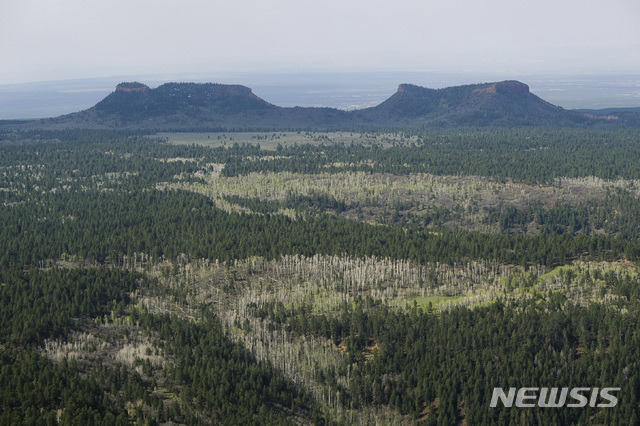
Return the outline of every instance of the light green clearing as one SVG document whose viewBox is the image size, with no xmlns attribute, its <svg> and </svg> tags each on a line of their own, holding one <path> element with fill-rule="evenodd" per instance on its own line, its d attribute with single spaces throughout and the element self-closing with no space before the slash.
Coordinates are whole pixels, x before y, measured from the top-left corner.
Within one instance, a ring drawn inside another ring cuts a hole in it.
<svg viewBox="0 0 640 426">
<path fill-rule="evenodd" d="M 558 276 L 560 275 L 561 271 L 565 271 L 576 270 L 576 268 L 571 266 L 572 265 L 562 265 L 564 266 L 559 266 L 548 272 L 544 274 L 539 276 L 539 279 L 543 281 L 547 280 L 553 277 Z"/>
<path fill-rule="evenodd" d="M 419 297 L 407 300 L 410 307 L 413 306 L 414 302 L 417 304 L 417 307 L 421 308 L 426 312 L 429 308 L 430 302 L 432 309 L 436 309 L 438 305 L 446 303 L 457 302 L 465 296 L 444 296 L 434 295 L 432 296 Z"/>
</svg>

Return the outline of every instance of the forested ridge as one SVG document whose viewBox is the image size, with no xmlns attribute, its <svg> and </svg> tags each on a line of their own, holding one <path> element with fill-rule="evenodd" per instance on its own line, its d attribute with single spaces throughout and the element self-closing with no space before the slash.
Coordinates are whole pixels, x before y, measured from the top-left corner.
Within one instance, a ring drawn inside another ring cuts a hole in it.
<svg viewBox="0 0 640 426">
<path fill-rule="evenodd" d="M 178 144 L 137 133 L 77 130 L 0 133 L 0 423 L 127 424 L 133 423 L 316 424 L 426 423 L 431 424 L 603 424 L 638 423 L 640 387 L 638 351 L 640 224 L 637 213 L 640 197 L 639 134 L 636 130 L 463 128 L 405 132 L 280 133 L 252 135 L 247 143 L 234 133 L 196 135 L 199 143 Z M 488 408 L 493 387 L 621 387 L 614 408 Z"/>
<path fill-rule="evenodd" d="M 276 403 L 288 409 L 303 405 L 304 399 L 298 396 L 296 390 L 268 366 L 256 362 L 247 351 L 228 340 L 215 316 L 208 316 L 205 322 L 198 324 L 131 310 L 129 296 L 131 291 L 141 286 L 145 278 L 133 272 L 107 268 L 87 269 L 54 269 L 46 271 L 32 269 L 24 273 L 14 271 L 2 273 L 2 319 L 2 366 L 1 419 L 4 424 L 51 422 L 98 424 L 128 424 L 132 421 L 150 420 L 198 423 L 216 420 L 231 424 L 246 422 L 280 424 L 286 418 L 269 410 Z M 72 328 L 77 330 L 101 328 L 94 320 L 108 314 L 130 318 L 120 330 L 125 335 L 130 332 L 126 324 L 136 323 L 163 342 L 162 351 L 176 363 L 163 372 L 163 384 L 174 392 L 183 391 L 182 403 L 165 404 L 157 391 L 158 386 L 150 363 L 139 362 L 143 368 L 141 374 L 117 365 L 109 358 L 109 365 L 79 363 L 65 358 L 61 364 L 55 364 L 41 354 L 38 348 L 46 338 L 68 337 Z"/>
<path fill-rule="evenodd" d="M 640 149 L 637 143 L 637 131 L 633 129 L 622 129 L 613 131 L 574 129 L 526 129 L 517 130 L 503 129 L 481 130 L 464 128 L 417 131 L 403 131 L 403 135 L 417 137 L 416 142 L 384 147 L 384 137 L 373 137 L 371 145 L 301 145 L 288 147 L 278 151 L 278 156 L 260 161 L 239 157 L 230 160 L 223 172 L 227 176 L 255 171 L 288 171 L 304 173 L 329 172 L 347 170 L 400 174 L 420 172 L 451 175 L 475 175 L 488 176 L 499 180 L 508 179 L 537 184 L 548 184 L 561 177 L 569 178 L 591 176 L 607 179 L 639 179 L 640 167 L 635 159 Z"/>
<path fill-rule="evenodd" d="M 317 335 L 342 343 L 352 362 L 362 363 L 351 379 L 351 386 L 342 388 L 344 402 L 359 406 L 388 404 L 416 419 L 435 424 L 454 423 L 465 420 L 470 423 L 479 424 L 514 422 L 574 424 L 580 422 L 614 424 L 637 421 L 637 401 L 634 397 L 622 403 L 628 408 L 613 412 L 591 408 L 559 410 L 549 414 L 545 408 L 522 411 L 487 410 L 487 403 L 494 386 L 532 386 L 532 380 L 553 387 L 576 387 L 588 383 L 597 387 L 622 386 L 621 395 L 636 395 L 640 388 L 640 381 L 631 375 L 629 366 L 637 363 L 637 351 L 632 349 L 638 342 L 637 328 L 639 319 L 637 315 L 621 316 L 597 304 L 582 309 L 570 304 L 561 310 L 562 298 L 557 295 L 540 296 L 537 301 L 507 307 L 500 303 L 472 310 L 458 308 L 437 316 L 414 308 L 401 313 L 384 307 L 365 309 L 366 301 L 342 307 L 339 315 L 333 318 L 309 314 L 309 308 L 285 314 L 280 311 L 268 309 L 269 315 L 276 323 L 284 322 L 293 332 Z M 368 359 L 362 354 L 375 344 L 376 354 Z M 335 377 L 328 376 L 320 380 L 335 381 Z M 624 363 L 623 371 L 618 371 L 620 363 Z"/>
</svg>

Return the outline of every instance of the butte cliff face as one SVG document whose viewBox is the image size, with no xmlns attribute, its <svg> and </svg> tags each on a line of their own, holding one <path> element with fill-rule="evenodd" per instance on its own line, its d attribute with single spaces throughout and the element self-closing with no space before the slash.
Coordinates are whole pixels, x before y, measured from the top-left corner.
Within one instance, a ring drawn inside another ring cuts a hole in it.
<svg viewBox="0 0 640 426">
<path fill-rule="evenodd" d="M 529 86 L 521 82 L 511 80 L 513 81 L 505 81 L 493 83 L 486 87 L 480 88 L 474 90 L 475 92 L 492 93 L 501 93 L 524 94 L 529 94 Z"/>
<path fill-rule="evenodd" d="M 136 82 L 124 82 L 116 85 L 116 92 L 123 92 L 127 93 L 138 92 L 145 93 L 152 89 L 144 84 Z"/>
<path fill-rule="evenodd" d="M 101 116 L 111 115 L 119 117 L 138 117 L 149 109 L 151 88 L 141 83 L 135 82 L 125 82 L 117 85 L 116 90 L 94 106 L 89 110 L 96 113 Z"/>
</svg>

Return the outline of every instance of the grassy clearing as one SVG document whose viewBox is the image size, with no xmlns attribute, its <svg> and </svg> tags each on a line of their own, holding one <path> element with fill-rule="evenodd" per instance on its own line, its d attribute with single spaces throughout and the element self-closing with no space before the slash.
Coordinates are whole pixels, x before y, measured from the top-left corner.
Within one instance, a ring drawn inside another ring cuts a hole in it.
<svg viewBox="0 0 640 426">
<path fill-rule="evenodd" d="M 438 306 L 445 303 L 449 304 L 459 300 L 463 297 L 459 296 L 445 296 L 435 295 L 433 296 L 419 297 L 408 300 L 407 302 L 410 307 L 416 304 L 416 306 L 422 309 L 423 311 L 428 312 L 435 309 L 437 310 Z"/>
<path fill-rule="evenodd" d="M 564 272 L 569 271 L 574 269 L 576 268 L 570 265 L 564 265 L 555 268 L 552 270 L 544 274 L 539 277 L 540 280 L 545 281 L 550 280 L 556 277 L 558 277 Z"/>
</svg>

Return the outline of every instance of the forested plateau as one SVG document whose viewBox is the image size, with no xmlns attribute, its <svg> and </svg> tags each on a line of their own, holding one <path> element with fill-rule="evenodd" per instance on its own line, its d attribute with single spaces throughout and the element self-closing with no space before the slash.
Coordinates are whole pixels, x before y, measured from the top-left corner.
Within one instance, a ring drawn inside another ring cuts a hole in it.
<svg viewBox="0 0 640 426">
<path fill-rule="evenodd" d="M 7 424 L 517 424 L 640 424 L 640 130 L 635 128 L 443 127 L 375 130 L 165 133 L 149 134 L 100 130 L 2 130 L 0 139 L 0 424 Z M 495 387 L 619 388 L 615 407 L 489 407 Z"/>
</svg>

